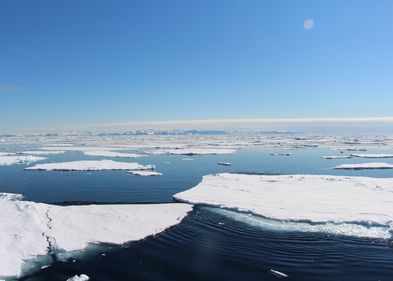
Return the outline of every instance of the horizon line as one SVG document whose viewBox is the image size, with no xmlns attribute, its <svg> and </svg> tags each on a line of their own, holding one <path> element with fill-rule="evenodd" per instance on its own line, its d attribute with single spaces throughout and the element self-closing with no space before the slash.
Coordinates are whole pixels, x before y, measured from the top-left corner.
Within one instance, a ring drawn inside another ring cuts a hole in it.
<svg viewBox="0 0 393 281">
<path fill-rule="evenodd" d="M 379 116 L 377 117 L 318 117 L 314 118 L 310 117 L 299 118 L 230 118 L 208 119 L 189 119 L 167 120 L 147 120 L 120 122 L 85 124 L 49 126 L 41 127 L 19 128 L 14 129 L 14 132 L 23 132 L 27 133 L 38 132 L 75 132 L 79 131 L 120 130 L 153 129 L 165 129 L 169 130 L 184 129 L 195 129 L 199 128 L 208 129 L 225 129 L 241 127 L 246 130 L 246 127 L 265 126 L 269 127 L 280 126 L 301 125 L 305 126 L 310 125 L 318 125 L 323 127 L 327 125 L 331 125 L 354 124 L 358 125 L 363 123 L 372 125 L 379 124 L 393 124 L 393 116 Z"/>
</svg>

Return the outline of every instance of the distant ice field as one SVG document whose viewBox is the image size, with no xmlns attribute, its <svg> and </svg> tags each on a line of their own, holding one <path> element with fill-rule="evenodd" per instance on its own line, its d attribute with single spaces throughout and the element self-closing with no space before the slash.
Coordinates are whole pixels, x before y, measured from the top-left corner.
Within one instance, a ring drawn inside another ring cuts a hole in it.
<svg viewBox="0 0 393 281">
<path fill-rule="evenodd" d="M 191 146 L 181 138 L 156 141 L 146 138 L 146 144 L 103 142 L 99 140 L 82 146 L 80 141 L 71 145 L 34 143 L 0 144 L 0 157 L 25 151 L 27 155 L 47 158 L 31 163 L 17 163 L 0 166 L 0 192 L 23 194 L 24 200 L 64 206 L 93 204 L 137 204 L 174 203 L 173 195 L 196 187 L 205 175 L 224 173 L 234 173 L 264 175 L 292 175 L 297 174 L 351 176 L 365 176 L 375 178 L 393 178 L 393 170 L 384 169 L 356 170 L 336 170 L 336 166 L 381 162 L 393 164 L 393 158 L 376 159 L 364 157 L 351 157 L 352 154 L 391 155 L 393 151 L 391 138 L 379 138 L 362 140 L 323 138 L 318 139 L 316 147 L 308 137 L 294 136 L 286 141 L 284 136 L 265 137 L 263 146 L 258 144 L 259 139 L 244 137 L 232 140 L 196 137 Z M 390 228 L 384 224 L 360 222 L 316 222 L 275 219 L 227 209 L 197 206 L 178 226 L 157 237 L 124 247 L 109 245 L 110 250 L 103 250 L 86 259 L 80 258 L 53 262 L 51 266 L 36 272 L 25 281 L 64 280 L 76 275 L 86 274 L 93 280 L 107 280 L 106 275 L 115 276 L 113 280 L 144 280 L 141 274 L 145 271 L 149 280 L 182 280 L 183 275 L 177 275 L 176 272 L 183 272 L 193 280 L 217 280 L 221 278 L 237 281 L 239 276 L 252 280 L 276 278 L 269 273 L 271 269 L 288 274 L 292 280 L 327 280 L 324 276 L 341 280 L 343 270 L 347 280 L 373 280 L 377 278 L 384 280 L 393 273 L 389 265 L 393 262 L 389 245 L 391 235 Z M 76 161 L 101 161 L 101 159 L 146 166 L 153 165 L 160 176 L 136 176 L 128 170 L 86 171 L 51 171 L 25 170 L 36 165 L 66 163 Z M 203 155 L 161 154 L 163 150 L 169 151 L 183 149 L 190 153 L 194 148 L 235 150 L 227 154 Z M 47 151 L 60 151 L 63 153 L 45 153 L 43 147 Z M 144 153 L 155 149 L 160 152 L 148 154 Z M 231 166 L 217 165 L 217 163 L 231 163 Z M 130 158 L 135 155 L 144 155 L 144 157 Z"/>
</svg>

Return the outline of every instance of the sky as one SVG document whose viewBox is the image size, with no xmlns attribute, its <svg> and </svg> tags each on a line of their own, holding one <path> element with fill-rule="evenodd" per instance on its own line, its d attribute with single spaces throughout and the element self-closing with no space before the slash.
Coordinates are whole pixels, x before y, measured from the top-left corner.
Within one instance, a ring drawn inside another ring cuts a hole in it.
<svg viewBox="0 0 393 281">
<path fill-rule="evenodd" d="M 393 116 L 393 0 L 265 0 L 48 0 L 0 0 L 0 132 L 35 128 L 145 121 L 180 120 L 292 118 L 345 118 Z"/>
</svg>

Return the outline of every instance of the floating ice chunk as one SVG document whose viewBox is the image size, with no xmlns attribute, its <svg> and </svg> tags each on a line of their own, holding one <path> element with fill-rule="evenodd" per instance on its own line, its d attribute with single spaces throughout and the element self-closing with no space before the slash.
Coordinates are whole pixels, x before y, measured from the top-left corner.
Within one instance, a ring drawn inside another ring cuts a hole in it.
<svg viewBox="0 0 393 281">
<path fill-rule="evenodd" d="M 55 151 L 77 151 L 81 152 L 92 151 L 113 151 L 122 149 L 123 148 L 110 147 L 104 146 L 106 147 L 100 146 L 102 147 L 98 146 L 51 146 L 49 147 L 41 147 L 40 149 L 44 150 Z"/>
<path fill-rule="evenodd" d="M 345 222 L 370 223 L 370 225 L 388 226 L 393 220 L 393 179 L 360 177 L 305 175 L 281 175 L 277 176 L 263 175 L 252 175 L 223 173 L 221 174 L 204 176 L 202 182 L 192 189 L 177 194 L 173 197 L 180 201 L 196 204 L 202 204 L 225 208 L 245 211 L 265 217 L 280 220 L 303 221 L 326 223 L 327 222 L 341 223 Z"/>
<path fill-rule="evenodd" d="M 31 202 L 0 200 L 0 255 L 1 259 L 0 266 L 0 278 L 20 276 L 23 263 L 38 256 L 45 256 L 49 251 L 55 254 L 62 251 L 76 251 L 85 249 L 90 243 L 112 243 L 121 244 L 126 242 L 140 240 L 163 231 L 168 228 L 179 223 L 192 208 L 190 205 L 184 204 L 112 205 L 65 206 L 58 206 Z"/>
<path fill-rule="evenodd" d="M 190 155 L 188 156 L 197 155 L 213 155 L 228 154 L 232 154 L 236 152 L 238 150 L 234 149 L 206 148 L 190 148 L 188 149 L 161 149 L 149 151 L 148 153 L 155 155 Z"/>
<path fill-rule="evenodd" d="M 8 201 L 21 200 L 23 199 L 23 195 L 21 194 L 5 193 L 0 193 L 0 201 Z"/>
<path fill-rule="evenodd" d="M 137 176 L 160 176 L 163 174 L 158 172 L 152 171 L 129 171 L 129 173 L 130 173 Z"/>
<path fill-rule="evenodd" d="M 362 163 L 358 164 L 344 164 L 336 166 L 335 169 L 342 170 L 355 170 L 374 169 L 393 169 L 393 164 L 387 163 Z"/>
<path fill-rule="evenodd" d="M 272 153 L 269 155 L 276 156 L 290 156 L 293 154 L 291 153 Z"/>
<path fill-rule="evenodd" d="M 339 155 L 337 156 L 321 156 L 321 158 L 326 159 L 330 159 L 328 160 L 335 159 L 349 159 L 353 157 L 349 155 Z"/>
<path fill-rule="evenodd" d="M 279 271 L 278 271 L 271 269 L 270 268 L 270 273 L 271 273 L 278 278 L 287 277 L 288 277 L 288 275 Z"/>
<path fill-rule="evenodd" d="M 68 281 L 88 281 L 90 279 L 89 276 L 85 275 L 86 274 L 82 274 L 80 275 L 76 275 L 73 277 L 66 280 Z"/>
<path fill-rule="evenodd" d="M 5 165 L 24 164 L 28 164 L 33 162 L 43 160 L 47 158 L 28 155 L 0 155 L 0 165 Z"/>
<path fill-rule="evenodd" d="M 51 151 L 47 151 L 42 150 L 42 151 L 37 150 L 35 151 L 27 151 L 19 152 L 16 154 L 29 155 L 50 155 L 59 154 L 63 154 L 66 152 L 64 151 L 59 150 Z"/>
<path fill-rule="evenodd" d="M 393 154 L 351 154 L 351 156 L 355 157 L 364 158 L 393 158 Z"/>
<path fill-rule="evenodd" d="M 63 162 L 55 163 L 48 163 L 35 165 L 31 167 L 27 167 L 26 170 L 44 170 L 51 171 L 49 170 L 58 171 L 89 171 L 112 170 L 154 170 L 154 165 L 141 165 L 137 163 L 121 162 L 109 160 L 101 160 L 95 161 L 84 160 L 80 161 Z"/>
<path fill-rule="evenodd" d="M 217 165 L 226 166 L 231 166 L 233 165 L 229 162 L 217 162 Z"/>
<path fill-rule="evenodd" d="M 82 152 L 86 155 L 91 156 L 114 157 L 119 158 L 133 158 L 142 157 L 146 155 L 144 155 L 133 153 L 126 153 L 111 151 L 102 150 L 98 150 L 94 151 L 93 149 L 92 151 L 88 150 L 90 151 L 86 151 Z"/>
</svg>

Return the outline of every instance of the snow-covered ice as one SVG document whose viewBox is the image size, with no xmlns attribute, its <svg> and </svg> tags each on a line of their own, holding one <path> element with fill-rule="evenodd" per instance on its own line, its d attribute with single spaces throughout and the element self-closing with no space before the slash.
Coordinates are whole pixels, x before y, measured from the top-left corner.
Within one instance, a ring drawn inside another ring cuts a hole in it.
<svg viewBox="0 0 393 281">
<path fill-rule="evenodd" d="M 134 158 L 146 156 L 144 155 L 133 153 L 127 153 L 111 151 L 103 150 L 88 150 L 90 151 L 86 151 L 82 152 L 86 155 L 91 156 L 111 157 L 120 158 Z"/>
<path fill-rule="evenodd" d="M 353 157 L 349 155 L 335 155 L 333 156 L 321 156 L 321 158 L 326 159 L 330 159 L 328 160 L 335 159 L 349 159 Z"/>
<path fill-rule="evenodd" d="M 393 164 L 387 163 L 360 163 L 356 164 L 342 164 L 335 167 L 335 169 L 340 170 L 355 170 L 374 169 L 393 169 Z"/>
<path fill-rule="evenodd" d="M 234 149 L 206 148 L 191 148 L 187 149 L 159 149 L 146 152 L 153 155 L 206 155 L 213 155 L 228 154 L 232 154 L 236 152 L 238 150 Z"/>
<path fill-rule="evenodd" d="M 66 281 L 88 281 L 90 279 L 89 276 L 85 275 L 86 274 L 82 274 L 80 275 L 76 275 L 72 277 L 67 279 Z"/>
<path fill-rule="evenodd" d="M 28 155 L 0 155 L 0 165 L 5 165 L 24 164 L 28 164 L 36 161 L 45 160 L 46 158 L 36 156 Z"/>
<path fill-rule="evenodd" d="M 85 249 L 90 243 L 109 243 L 122 244 L 126 242 L 140 240 L 163 231 L 168 228 L 177 224 L 185 217 L 192 207 L 186 204 L 176 204 L 99 205 L 73 206 L 58 206 L 32 202 L 12 200 L 0 200 L 0 230 L 0 278 L 4 278 L 21 275 L 21 269 L 24 262 L 39 256 L 45 256 L 49 251 L 56 254 L 56 251 L 77 251 Z M 15 198 L 22 195 L 3 195 L 2 198 Z"/>
<path fill-rule="evenodd" d="M 112 170 L 154 170 L 154 165 L 141 165 L 137 163 L 121 162 L 110 160 L 96 160 L 98 161 L 90 160 L 83 160 L 79 161 L 62 162 L 54 163 L 49 163 L 39 164 L 26 168 L 26 170 L 36 170 L 59 171 L 89 171 Z"/>
<path fill-rule="evenodd" d="M 306 221 L 318 223 L 368 223 L 388 227 L 393 227 L 393 178 L 385 178 L 352 177 L 338 176 L 300 175 L 281 175 L 277 176 L 263 175 L 252 175 L 223 173 L 221 174 L 204 176 L 202 182 L 195 187 L 175 195 L 175 199 L 193 204 L 202 204 L 248 212 L 271 219 L 293 221 Z"/>
<path fill-rule="evenodd" d="M 129 171 L 129 173 L 130 173 L 137 176 L 160 176 L 163 174 L 158 172 L 152 171 Z"/>
<path fill-rule="evenodd" d="M 46 150 L 35 150 L 33 151 L 25 151 L 19 152 L 16 154 L 31 155 L 52 155 L 59 154 L 63 154 L 66 152 L 63 150 L 56 150 L 52 151 Z"/>
<path fill-rule="evenodd" d="M 350 155 L 354 157 L 365 158 L 393 158 L 393 154 L 387 154 L 377 153 L 373 154 L 369 153 L 371 154 L 352 154 Z"/>
</svg>

